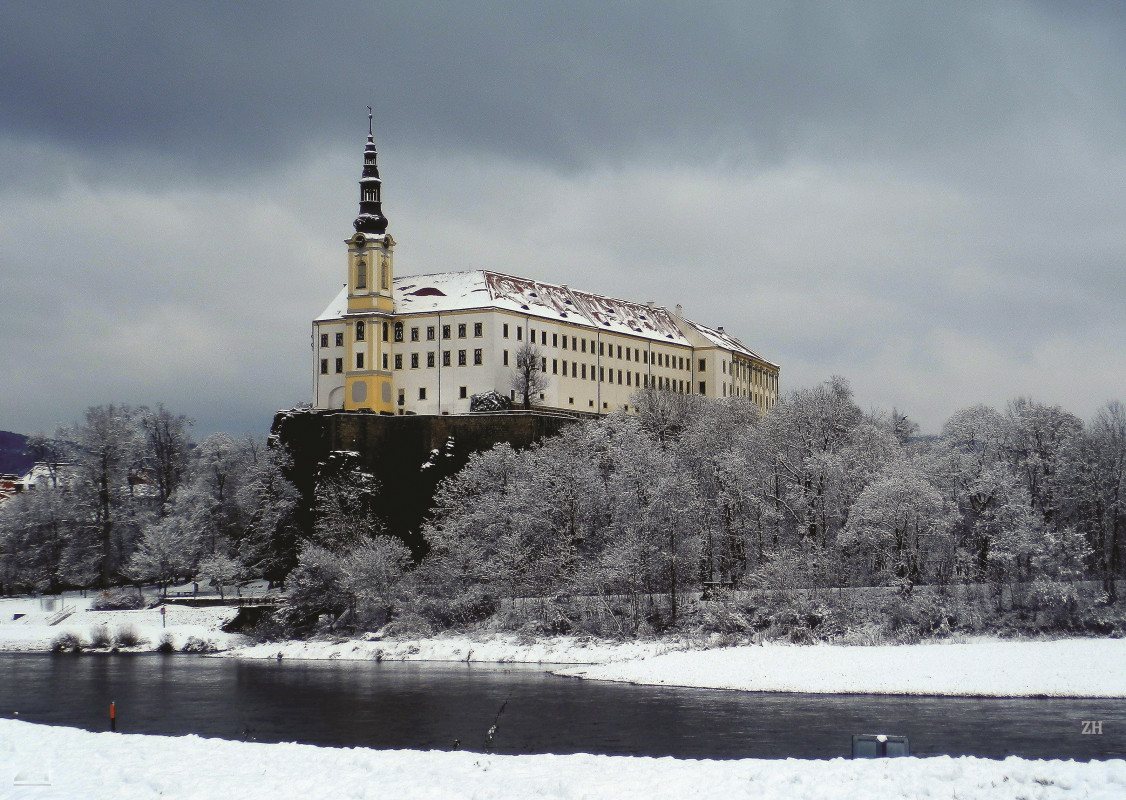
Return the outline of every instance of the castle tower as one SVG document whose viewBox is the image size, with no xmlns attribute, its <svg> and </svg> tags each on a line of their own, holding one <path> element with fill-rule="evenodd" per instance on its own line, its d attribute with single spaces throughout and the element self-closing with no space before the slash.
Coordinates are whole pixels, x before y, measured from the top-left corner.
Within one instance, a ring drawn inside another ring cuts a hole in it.
<svg viewBox="0 0 1126 800">
<path fill-rule="evenodd" d="M 393 249 L 396 243 L 387 231 L 388 221 L 381 209 L 382 182 L 379 176 L 372 126 L 372 114 L 369 106 L 369 131 L 365 147 L 363 168 L 359 184 L 360 189 L 359 212 L 353 224 L 356 232 L 346 242 L 348 249 L 348 295 L 346 319 L 349 369 L 346 374 L 344 408 L 349 409 L 367 408 L 391 412 L 391 375 L 387 363 L 392 345 L 388 332 L 393 311 Z"/>
</svg>

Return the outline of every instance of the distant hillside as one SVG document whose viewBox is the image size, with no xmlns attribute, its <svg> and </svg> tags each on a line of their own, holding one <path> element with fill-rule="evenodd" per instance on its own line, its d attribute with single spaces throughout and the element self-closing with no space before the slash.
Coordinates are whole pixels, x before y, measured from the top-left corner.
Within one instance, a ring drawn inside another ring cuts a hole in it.
<svg viewBox="0 0 1126 800">
<path fill-rule="evenodd" d="M 20 434 L 4 431 L 0 431 L 0 473 L 17 474 L 23 474 L 34 464 L 33 460 L 26 450 L 27 437 Z"/>
</svg>

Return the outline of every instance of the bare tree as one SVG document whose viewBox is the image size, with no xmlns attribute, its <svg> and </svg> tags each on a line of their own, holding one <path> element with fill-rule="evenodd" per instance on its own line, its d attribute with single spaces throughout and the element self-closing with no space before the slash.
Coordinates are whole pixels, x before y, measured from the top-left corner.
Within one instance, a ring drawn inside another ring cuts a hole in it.
<svg viewBox="0 0 1126 800">
<path fill-rule="evenodd" d="M 525 410 L 530 410 L 535 399 L 547 388 L 548 379 L 544 369 L 544 358 L 540 349 L 530 342 L 525 342 L 516 352 L 516 363 L 511 376 L 510 385 L 518 397 L 522 398 L 522 405 Z"/>
</svg>

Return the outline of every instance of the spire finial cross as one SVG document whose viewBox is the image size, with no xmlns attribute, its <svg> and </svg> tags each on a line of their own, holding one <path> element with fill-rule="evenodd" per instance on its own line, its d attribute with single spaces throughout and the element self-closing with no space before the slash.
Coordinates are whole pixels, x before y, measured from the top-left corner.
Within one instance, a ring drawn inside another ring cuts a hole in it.
<svg viewBox="0 0 1126 800">
<path fill-rule="evenodd" d="M 368 113 L 369 119 L 369 136 L 373 136 L 372 122 L 373 116 L 372 112 L 372 108 L 369 104 L 367 107 L 369 114 Z"/>
</svg>

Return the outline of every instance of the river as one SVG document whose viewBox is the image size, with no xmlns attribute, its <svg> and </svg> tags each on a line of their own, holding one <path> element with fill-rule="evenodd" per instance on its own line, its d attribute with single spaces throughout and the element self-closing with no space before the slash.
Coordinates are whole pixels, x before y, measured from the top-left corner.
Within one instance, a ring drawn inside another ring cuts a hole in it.
<svg viewBox="0 0 1126 800">
<path fill-rule="evenodd" d="M 974 755 L 997 758 L 1013 754 L 1033 758 L 1097 759 L 1126 756 L 1126 699 L 1010 699 L 756 693 L 611 684 L 562 678 L 548 674 L 545 666 L 415 662 L 267 662 L 155 654 L 0 654 L 0 715 L 38 722 L 108 731 L 110 702 L 115 702 L 119 732 L 204 736 L 388 749 L 487 749 L 486 732 L 497 722 L 491 748 L 496 753 L 589 753 L 697 758 L 829 758 L 849 755 L 853 733 L 907 734 L 915 755 Z"/>
</svg>

